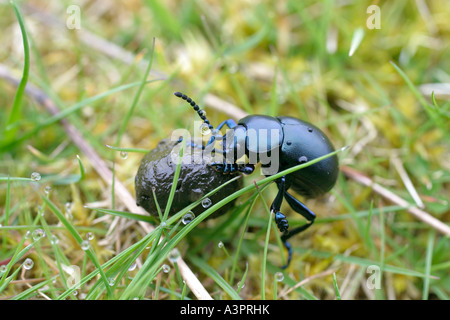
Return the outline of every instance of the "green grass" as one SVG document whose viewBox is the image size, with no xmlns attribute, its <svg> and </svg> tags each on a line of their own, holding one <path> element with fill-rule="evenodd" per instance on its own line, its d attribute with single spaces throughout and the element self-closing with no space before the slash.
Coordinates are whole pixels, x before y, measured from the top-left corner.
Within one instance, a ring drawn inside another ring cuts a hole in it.
<svg viewBox="0 0 450 320">
<path fill-rule="evenodd" d="M 257 5 L 240 1 L 155 1 L 111 3 L 105 12 L 92 5 L 80 6 L 81 30 L 65 28 L 69 1 L 53 2 L 38 10 L 25 2 L 0 3 L 0 26 L 3 30 L 0 57 L 0 221 L 0 299 L 94 299 L 198 299 L 185 272 L 185 263 L 205 290 L 213 299 L 435 299 L 448 300 L 450 295 L 450 238 L 414 217 L 408 211 L 342 174 L 332 191 L 320 199 L 302 199 L 318 216 L 313 226 L 291 240 L 294 255 L 290 268 L 280 270 L 287 256 L 269 208 L 277 190 L 272 181 L 282 174 L 266 178 L 257 173 L 243 178 L 243 188 L 210 207 L 186 226 L 180 221 L 201 199 L 171 216 L 160 210 L 157 218 L 129 210 L 117 182 L 105 181 L 98 163 L 87 155 L 71 129 L 81 133 L 81 144 L 92 148 L 119 182 L 134 195 L 134 177 L 144 153 L 179 128 L 191 129 L 198 115 L 172 95 L 176 91 L 184 92 L 196 100 L 214 125 L 232 116 L 215 104 L 205 105 L 206 94 L 213 94 L 250 114 L 291 115 L 310 121 L 326 132 L 338 150 L 341 165 L 352 167 L 415 206 L 414 200 L 391 159 L 399 160 L 425 206 L 423 210 L 448 225 L 450 220 L 450 130 L 450 100 L 436 93 L 423 92 L 422 83 L 450 83 L 448 50 L 450 23 L 441 13 L 450 11 L 448 0 L 426 1 L 429 14 L 409 0 L 380 3 L 381 29 L 366 28 L 368 2 L 309 1 L 263 1 Z M 291 229 L 306 222 L 284 203 L 282 209 L 288 218 Z M 207 217 L 234 198 L 238 201 L 228 214 L 211 220 Z M 379 288 L 370 289 L 367 283 L 373 269 L 379 270 Z M 35 263 L 28 271 L 23 266 L 27 257 Z M 98 36 L 105 41 L 87 39 L 86 31 Z M 61 24 L 42 16 L 43 9 Z M 39 172 L 41 180 L 30 179 L 32 172 Z M 174 182 L 168 206 L 173 205 Z M 24 89 L 31 84 L 31 94 Z"/>
</svg>

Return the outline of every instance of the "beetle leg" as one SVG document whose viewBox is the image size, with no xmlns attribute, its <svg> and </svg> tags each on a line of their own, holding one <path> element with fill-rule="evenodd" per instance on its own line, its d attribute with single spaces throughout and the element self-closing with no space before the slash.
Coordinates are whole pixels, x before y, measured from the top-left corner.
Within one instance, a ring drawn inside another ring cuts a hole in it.
<svg viewBox="0 0 450 320">
<path fill-rule="evenodd" d="M 243 165 L 238 165 L 238 171 L 243 173 L 247 175 L 253 173 L 255 166 L 251 164 L 241 164 Z"/>
<path fill-rule="evenodd" d="M 225 125 L 229 126 L 227 127 L 231 129 L 232 129 L 237 126 L 237 124 L 233 119 L 230 119 L 226 120 L 219 124 L 219 125 L 215 128 L 219 130 Z"/>
<path fill-rule="evenodd" d="M 314 220 L 316 216 L 310 209 L 290 194 L 286 191 L 285 190 L 284 195 L 284 196 L 287 201 L 293 210 L 300 214 L 305 218 L 312 223 Z"/>
<path fill-rule="evenodd" d="M 233 119 L 229 119 L 220 123 L 216 128 L 217 130 L 221 130 L 224 125 L 227 125 L 228 128 L 232 129 L 237 126 L 237 124 Z M 214 137 L 216 136 L 211 136 L 210 140 L 207 142 L 206 146 L 207 146 L 214 142 L 216 138 Z"/>
<path fill-rule="evenodd" d="M 285 175 L 278 180 L 276 180 L 277 185 L 279 190 L 278 191 L 277 195 L 274 200 L 271 206 L 271 211 L 275 212 L 275 220 L 277 224 L 277 226 L 280 221 L 277 218 L 277 213 L 279 213 L 283 199 L 283 195 L 285 191 Z M 281 232 L 286 231 L 280 229 Z"/>
<path fill-rule="evenodd" d="M 290 262 L 292 258 L 292 250 L 291 245 L 286 241 L 288 240 L 283 238 L 286 233 L 287 235 L 288 226 L 288 222 L 285 215 L 280 212 L 281 205 L 283 200 L 283 196 L 285 192 L 285 175 L 279 179 L 276 180 L 277 185 L 279 190 L 276 197 L 273 202 L 271 206 L 271 211 L 273 211 L 275 215 L 275 221 L 280 232 L 283 232 L 282 240 L 284 245 L 288 251 L 288 259 L 286 264 L 282 267 L 283 269 L 289 266 Z"/>
<path fill-rule="evenodd" d="M 285 190 L 284 196 L 287 201 L 293 210 L 300 214 L 309 221 L 307 223 L 290 231 L 284 233 L 281 239 L 285 242 L 290 238 L 295 235 L 305 230 L 310 227 L 313 223 L 315 219 L 316 215 L 307 207 L 302 203 L 291 195 Z"/>
</svg>

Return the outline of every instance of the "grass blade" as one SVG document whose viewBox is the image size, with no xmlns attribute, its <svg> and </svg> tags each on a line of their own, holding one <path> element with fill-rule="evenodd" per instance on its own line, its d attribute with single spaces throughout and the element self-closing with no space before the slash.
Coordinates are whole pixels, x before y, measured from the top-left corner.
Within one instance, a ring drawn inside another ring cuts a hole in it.
<svg viewBox="0 0 450 320">
<path fill-rule="evenodd" d="M 28 80 L 30 65 L 30 54 L 28 38 L 24 20 L 21 13 L 19 8 L 15 2 L 16 1 L 11 1 L 11 5 L 12 5 L 19 24 L 22 36 L 24 51 L 24 65 L 22 77 L 18 86 L 13 102 L 12 108 L 7 122 L 3 129 L 4 139 L 9 142 L 16 134 L 18 127 L 17 129 L 16 122 L 20 119 L 21 113 L 22 102 Z"/>
<path fill-rule="evenodd" d="M 190 260 L 198 267 L 216 283 L 234 300 L 241 300 L 241 298 L 238 294 L 217 272 L 217 271 L 208 264 L 201 259 L 196 257 L 191 257 Z"/>
<path fill-rule="evenodd" d="M 42 195 L 42 198 L 47 205 L 48 205 L 51 210 L 63 224 L 70 233 L 73 236 L 80 246 L 82 245 L 83 239 L 75 228 L 59 209 L 46 197 Z M 91 247 L 85 251 L 87 256 L 89 257 L 95 266 L 99 271 L 99 272 L 107 290 L 108 295 L 109 299 L 113 297 L 111 289 L 106 276 L 98 260 Z"/>
</svg>

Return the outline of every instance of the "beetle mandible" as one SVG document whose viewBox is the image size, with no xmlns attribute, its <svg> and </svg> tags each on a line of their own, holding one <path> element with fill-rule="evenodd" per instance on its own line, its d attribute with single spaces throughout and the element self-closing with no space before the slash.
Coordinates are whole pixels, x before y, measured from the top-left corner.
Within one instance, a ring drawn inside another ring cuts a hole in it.
<svg viewBox="0 0 450 320">
<path fill-rule="evenodd" d="M 223 155 L 223 161 L 210 163 L 216 170 L 225 174 L 236 174 L 240 172 L 250 175 L 254 170 L 254 165 L 260 161 L 262 169 L 270 169 L 269 173 L 262 171 L 268 176 L 328 154 L 334 151 L 334 147 L 326 135 L 314 125 L 296 118 L 288 116 L 249 115 L 241 119 L 237 123 L 231 119 L 225 120 L 214 129 L 198 105 L 189 97 L 179 92 L 174 92 L 175 96 L 187 101 L 198 114 L 206 125 L 214 132 L 206 145 L 192 145 Z M 275 180 L 278 188 L 278 192 L 271 206 L 278 229 L 282 232 L 281 240 L 288 251 L 288 259 L 284 269 L 289 265 L 292 258 L 292 248 L 288 241 L 293 236 L 305 230 L 312 225 L 316 216 L 309 208 L 289 193 L 287 190 L 291 189 L 308 198 L 313 198 L 322 195 L 332 189 L 336 182 L 339 171 L 337 155 L 333 155 L 309 166 L 281 177 Z M 285 215 L 279 211 L 284 197 L 293 210 L 303 216 L 309 222 L 292 230 L 288 230 L 289 226 Z M 214 142 L 217 138 L 222 140 L 222 150 L 214 149 Z M 221 136 L 219 132 L 225 125 L 230 129 L 226 135 Z M 240 160 L 244 155 L 252 161 L 245 163 Z M 263 163 L 267 158 L 272 161 Z"/>
</svg>

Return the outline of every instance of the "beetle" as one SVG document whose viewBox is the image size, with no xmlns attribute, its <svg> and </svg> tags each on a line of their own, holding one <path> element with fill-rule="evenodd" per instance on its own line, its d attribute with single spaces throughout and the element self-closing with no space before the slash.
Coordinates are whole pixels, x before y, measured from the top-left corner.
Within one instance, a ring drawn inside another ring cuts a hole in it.
<svg viewBox="0 0 450 320">
<path fill-rule="evenodd" d="M 261 163 L 264 175 L 268 176 L 328 154 L 335 150 L 327 136 L 318 128 L 312 124 L 294 117 L 286 116 L 249 115 L 241 119 L 237 123 L 231 119 L 225 120 L 214 129 L 198 105 L 189 96 L 175 91 L 174 95 L 188 102 L 197 113 L 210 130 L 215 131 L 206 145 L 192 145 L 222 155 L 222 161 L 210 163 L 216 170 L 225 174 L 251 174 L 254 170 L 255 163 Z M 291 189 L 307 198 L 314 198 L 322 195 L 331 190 L 335 184 L 339 173 L 339 165 L 337 156 L 333 155 L 304 168 L 283 176 L 274 180 L 278 188 L 278 192 L 271 205 L 271 210 L 274 214 L 275 223 L 282 234 L 281 239 L 288 252 L 287 264 L 281 268 L 289 267 L 292 257 L 292 248 L 288 240 L 293 236 L 309 228 L 317 216 L 305 205 L 287 191 Z M 290 231 L 287 217 L 279 211 L 284 198 L 293 210 L 303 216 L 308 222 Z M 222 140 L 222 151 L 214 147 L 214 140 Z M 230 129 L 226 135 L 220 135 L 219 130 L 226 126 Z M 245 162 L 241 160 L 245 155 L 249 161 Z"/>
</svg>

